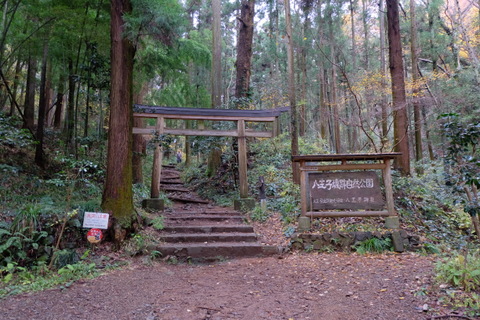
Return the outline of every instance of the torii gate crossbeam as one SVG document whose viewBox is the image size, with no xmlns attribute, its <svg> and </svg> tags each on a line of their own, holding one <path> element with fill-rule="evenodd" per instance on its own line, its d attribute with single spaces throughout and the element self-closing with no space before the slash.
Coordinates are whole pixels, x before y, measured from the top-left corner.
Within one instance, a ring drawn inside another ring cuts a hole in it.
<svg viewBox="0 0 480 320">
<path fill-rule="evenodd" d="M 133 134 L 141 134 L 150 138 L 157 134 L 165 134 L 191 136 L 225 136 L 236 137 L 238 141 L 239 169 L 239 184 L 240 198 L 248 198 L 247 168 L 247 153 L 246 138 L 251 137 L 268 138 L 275 137 L 279 131 L 278 117 L 284 112 L 288 112 L 291 108 L 287 107 L 263 110 L 243 110 L 221 109 L 186 108 L 134 105 L 134 117 L 156 119 L 156 125 L 147 127 L 133 127 Z M 236 130 L 219 130 L 199 128 L 197 129 L 186 129 L 170 128 L 166 127 L 165 119 L 188 120 L 195 120 L 202 121 L 206 120 L 217 121 L 233 121 L 237 123 Z M 160 193 L 160 181 L 162 162 L 162 146 L 157 146 L 155 150 L 152 173 L 151 198 L 158 198 Z M 272 123 L 272 128 L 268 131 L 255 131 L 246 128 L 246 122 L 255 122 Z"/>
</svg>

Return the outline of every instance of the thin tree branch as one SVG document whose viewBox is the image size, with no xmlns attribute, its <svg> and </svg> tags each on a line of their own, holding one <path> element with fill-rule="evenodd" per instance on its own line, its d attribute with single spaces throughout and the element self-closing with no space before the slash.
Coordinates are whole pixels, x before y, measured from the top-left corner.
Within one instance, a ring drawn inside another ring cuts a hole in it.
<svg viewBox="0 0 480 320">
<path fill-rule="evenodd" d="M 5 77 L 1 68 L 0 69 L 0 76 L 2 79 L 9 95 L 11 102 L 15 105 L 17 110 L 22 118 L 23 122 L 27 127 L 33 138 L 34 139 L 36 139 L 36 137 L 33 131 L 33 129 L 28 126 L 24 115 L 20 107 L 16 101 L 11 90 Z"/>
<path fill-rule="evenodd" d="M 4 60 L 0 65 L 0 68 L 2 68 L 11 56 L 28 40 L 37 32 L 51 22 L 57 19 L 55 18 L 51 18 L 38 27 L 33 31 L 22 41 L 16 46 Z"/>
</svg>

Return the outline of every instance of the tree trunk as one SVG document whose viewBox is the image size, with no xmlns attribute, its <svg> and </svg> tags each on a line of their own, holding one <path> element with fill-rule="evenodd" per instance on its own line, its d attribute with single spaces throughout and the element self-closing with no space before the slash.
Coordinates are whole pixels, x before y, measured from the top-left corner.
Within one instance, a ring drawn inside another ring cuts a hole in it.
<svg viewBox="0 0 480 320">
<path fill-rule="evenodd" d="M 397 0 L 387 0 L 388 37 L 389 43 L 389 58 L 391 79 L 393 112 L 394 124 L 394 150 L 403 154 L 395 161 L 395 168 L 399 170 L 404 175 L 410 175 L 409 145 L 408 138 L 408 122 L 404 75 L 401 40 L 400 34 L 399 13 L 399 6 Z"/>
<path fill-rule="evenodd" d="M 293 42 L 290 7 L 290 0 L 285 0 L 285 16 L 286 26 L 287 48 L 288 72 L 288 86 L 289 100 L 291 111 L 291 151 L 292 155 L 299 155 L 297 120 L 298 114 L 297 116 L 296 98 L 295 87 L 294 58 L 294 54 L 293 50 L 294 46 Z M 300 175 L 299 168 L 297 163 L 292 161 L 292 166 L 293 182 L 299 184 L 300 182 Z"/>
<path fill-rule="evenodd" d="M 84 129 L 83 136 L 86 137 L 88 136 L 89 124 L 89 115 L 91 107 L 90 106 L 90 81 L 87 81 L 86 97 L 85 112 L 84 125 Z"/>
<path fill-rule="evenodd" d="M 212 24 L 212 33 L 213 38 L 212 47 L 212 64 L 211 83 L 212 87 L 211 104 L 212 108 L 217 108 L 221 107 L 222 84 L 221 55 L 221 4 L 220 0 L 212 0 L 213 19 Z M 208 157 L 207 164 L 208 162 L 207 175 L 211 177 L 215 176 L 222 163 L 222 150 L 215 145 L 212 145 Z M 248 79 L 250 75 L 250 60 L 241 62 L 246 57 L 238 55 L 237 58 L 237 81 L 239 73 L 248 73 Z M 242 18 L 248 20 L 250 16 L 253 20 L 253 12 L 250 14 L 243 11 L 248 10 L 250 5 L 242 3 Z M 245 38 L 245 30 L 243 36 L 243 41 L 250 42 L 250 56 L 251 54 L 251 44 L 253 37 L 253 25 L 250 38 Z M 238 43 L 238 51 L 244 45 L 248 47 L 248 44 Z M 242 37 L 242 27 L 241 27 L 239 36 Z M 244 70 L 245 66 L 249 70 Z"/>
<path fill-rule="evenodd" d="M 363 11 L 363 15 L 362 19 L 364 32 L 364 66 L 365 70 L 369 70 L 369 60 L 370 62 L 369 53 L 369 43 L 368 12 L 368 5 L 366 0 L 362 0 Z"/>
<path fill-rule="evenodd" d="M 146 154 L 146 141 L 142 134 L 134 134 L 133 137 L 133 153 L 132 157 L 133 175 L 133 184 L 144 184 L 143 173 L 143 159 Z M 143 104 L 145 95 L 148 91 L 148 87 L 147 83 L 143 83 L 139 93 L 134 95 L 134 102 L 138 104 Z M 145 118 L 134 118 L 134 127 L 145 127 Z"/>
<path fill-rule="evenodd" d="M 382 127 L 381 142 L 381 150 L 383 151 L 384 146 L 388 141 L 388 106 L 387 95 L 385 94 L 387 86 L 386 79 L 387 78 L 386 71 L 385 43 L 385 27 L 384 0 L 379 0 L 379 25 L 380 53 L 380 70 L 382 78 L 381 79 L 381 90 L 382 94 L 381 105 L 381 123 Z"/>
<path fill-rule="evenodd" d="M 340 132 L 340 127 L 339 108 L 337 98 L 337 74 L 336 57 L 336 53 L 334 31 L 334 24 L 333 20 L 332 15 L 329 15 L 328 18 L 329 35 L 330 41 L 330 57 L 331 67 L 330 98 L 330 102 L 331 108 L 333 112 L 333 137 L 335 149 L 335 153 L 341 153 L 342 151 Z M 332 6 L 330 2 L 328 2 L 328 6 Z"/>
<path fill-rule="evenodd" d="M 62 74 L 59 81 L 58 88 L 55 105 L 54 124 L 54 128 L 56 129 L 60 129 L 61 127 L 62 121 L 63 105 L 64 101 L 65 79 L 63 74 Z"/>
<path fill-rule="evenodd" d="M 123 15 L 131 12 L 132 8 L 130 0 L 111 0 L 111 78 L 110 111 L 107 156 L 107 171 L 102 200 L 102 209 L 112 215 L 114 219 L 114 235 L 116 244 L 125 239 L 127 230 L 131 229 L 134 215 L 132 184 L 132 127 L 133 121 L 132 104 L 133 62 L 135 50 L 131 42 L 125 36 Z"/>
<path fill-rule="evenodd" d="M 19 84 L 20 73 L 23 66 L 22 60 L 21 60 L 19 56 L 15 67 L 15 73 L 13 85 L 12 89 L 12 93 L 9 116 L 13 116 L 15 114 L 16 102 L 17 93 Z"/>
<path fill-rule="evenodd" d="M 419 73 L 417 68 L 418 62 L 419 49 L 417 45 L 417 28 L 416 23 L 415 4 L 415 0 L 410 0 L 410 11 L 411 27 L 410 31 L 411 35 L 411 54 L 413 89 L 413 103 L 414 115 L 415 149 L 415 155 L 416 161 L 420 163 L 423 158 L 422 133 L 421 106 L 420 103 L 420 97 L 421 93 L 419 81 Z M 423 170 L 419 166 L 416 172 L 420 174 L 423 173 Z"/>
<path fill-rule="evenodd" d="M 221 0 L 212 0 L 213 19 L 212 26 L 213 31 L 212 70 L 212 108 L 219 108 L 222 103 L 222 61 L 221 57 L 222 53 L 221 40 Z"/>
<path fill-rule="evenodd" d="M 35 162 L 40 168 L 45 168 L 45 161 L 43 149 L 44 134 L 45 120 L 47 104 L 47 79 L 47 67 L 48 45 L 48 41 L 45 41 L 44 46 L 42 64 L 41 74 L 40 93 L 39 101 L 38 120 L 36 136 L 37 143 L 36 146 L 35 158 Z"/>
<path fill-rule="evenodd" d="M 355 13 L 355 2 L 354 0 L 350 0 L 350 12 L 351 18 L 350 16 L 351 23 L 351 27 L 352 47 L 352 67 L 354 72 L 356 71 L 357 67 L 357 61 L 356 57 L 357 53 L 356 44 L 355 25 L 355 21 L 354 17 Z"/>
<path fill-rule="evenodd" d="M 254 30 L 254 10 L 255 0 L 242 0 L 241 7 L 241 17 L 239 18 L 240 24 L 237 48 L 236 72 L 236 78 L 235 97 L 238 99 L 248 99 L 250 95 L 251 58 L 252 56 L 253 34 Z M 240 105 L 245 104 L 245 100 L 239 102 Z"/>
<path fill-rule="evenodd" d="M 303 137 L 306 135 L 307 119 L 307 114 L 306 109 L 308 96 L 307 93 L 307 79 L 308 75 L 307 70 L 307 61 L 308 35 L 310 31 L 310 19 L 309 15 L 312 3 L 310 1 L 306 1 L 302 3 L 302 7 L 304 14 L 304 20 L 302 32 L 302 38 L 303 40 L 299 50 L 300 54 L 299 65 L 301 72 L 301 102 L 300 106 L 299 129 L 299 135 Z"/>
<path fill-rule="evenodd" d="M 47 64 L 46 76 L 45 89 L 46 113 L 45 118 L 45 126 L 47 127 L 51 127 L 52 125 L 53 114 L 52 112 L 53 108 L 52 103 L 52 96 L 53 92 L 52 87 L 52 64 L 51 62 Z"/>
<path fill-rule="evenodd" d="M 76 77 L 74 73 L 73 64 L 73 60 L 69 59 L 69 78 L 68 85 L 69 89 L 66 119 L 66 144 L 68 152 L 71 153 L 74 151 L 74 145 L 73 140 L 74 136 L 75 116 L 75 93 Z"/>
<path fill-rule="evenodd" d="M 28 61 L 28 66 L 26 88 L 25 96 L 24 113 L 24 128 L 29 128 L 33 133 L 34 123 L 35 97 L 36 78 L 36 74 L 37 64 L 36 59 L 30 54 Z"/>
</svg>

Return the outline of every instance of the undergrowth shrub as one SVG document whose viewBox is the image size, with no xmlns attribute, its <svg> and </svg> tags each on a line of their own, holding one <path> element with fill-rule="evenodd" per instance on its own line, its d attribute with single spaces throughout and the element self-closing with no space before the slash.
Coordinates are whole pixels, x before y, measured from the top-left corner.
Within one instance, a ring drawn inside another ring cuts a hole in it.
<svg viewBox="0 0 480 320">
<path fill-rule="evenodd" d="M 424 174 L 410 177 L 403 177 L 395 176 L 393 180 L 393 186 L 395 197 L 395 203 L 398 211 L 402 217 L 403 223 L 408 231 L 424 234 L 428 240 L 435 243 L 447 241 L 454 247 L 459 247 L 464 246 L 471 235 L 471 220 L 468 214 L 464 212 L 461 202 L 461 198 L 454 193 L 450 185 L 441 163 L 432 162 L 422 167 Z"/>
<path fill-rule="evenodd" d="M 264 210 L 261 206 L 255 206 L 255 208 L 249 212 L 249 216 L 252 221 L 263 222 L 267 221 L 270 216 L 270 212 L 268 210 Z"/>
<path fill-rule="evenodd" d="M 356 252 L 360 254 L 373 253 L 380 253 L 384 251 L 392 251 L 393 249 L 392 240 L 389 238 L 381 239 L 374 237 L 371 238 L 357 243 L 353 246 L 353 248 Z"/>
<path fill-rule="evenodd" d="M 435 265 L 436 280 L 439 285 L 439 291 L 444 295 L 439 299 L 444 305 L 448 305 L 455 309 L 459 310 L 466 315 L 477 318 L 480 314 L 480 250 L 474 248 L 473 250 L 453 251 L 437 261 Z"/>
<path fill-rule="evenodd" d="M 2 112 L 0 112 L 0 144 L 4 146 L 12 147 L 25 147 L 33 145 L 34 143 L 33 137 L 27 129 L 19 129 L 22 125 L 22 120 L 18 117 L 8 117 Z"/>
<path fill-rule="evenodd" d="M 478 249 L 472 252 L 463 252 L 465 253 L 455 252 L 436 262 L 435 269 L 438 280 L 449 284 L 455 287 L 460 288 L 467 292 L 474 291 L 480 291 L 480 251 Z"/>
</svg>

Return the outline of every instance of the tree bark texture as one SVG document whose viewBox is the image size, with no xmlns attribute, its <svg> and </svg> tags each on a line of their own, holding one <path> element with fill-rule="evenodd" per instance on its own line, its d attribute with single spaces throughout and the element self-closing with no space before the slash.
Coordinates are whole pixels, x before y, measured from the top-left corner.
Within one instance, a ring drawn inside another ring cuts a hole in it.
<svg viewBox="0 0 480 320">
<path fill-rule="evenodd" d="M 411 28 L 410 32 L 411 34 L 411 54 L 413 89 L 413 103 L 414 115 L 415 149 L 415 158 L 418 163 L 423 159 L 422 132 L 422 127 L 421 110 L 420 97 L 421 93 L 419 81 L 419 73 L 417 68 L 418 62 L 419 49 L 417 43 L 417 30 L 415 8 L 415 0 L 410 0 L 410 10 Z M 423 171 L 419 168 L 418 174 Z"/>
<path fill-rule="evenodd" d="M 249 98 L 251 69 L 252 47 L 253 43 L 254 23 L 254 10 L 255 0 L 242 0 L 241 7 L 241 12 L 239 33 L 237 49 L 236 71 L 237 69 L 236 77 L 235 98 Z"/>
<path fill-rule="evenodd" d="M 35 162 L 39 167 L 44 168 L 45 166 L 45 162 L 43 150 L 44 133 L 45 121 L 47 105 L 47 67 L 48 45 L 47 40 L 44 45 L 41 74 L 40 93 L 39 101 L 38 120 L 36 136 L 37 143 L 36 147 L 35 158 Z"/>
<path fill-rule="evenodd" d="M 72 152 L 74 151 L 74 137 L 75 115 L 75 88 L 76 78 L 74 73 L 73 60 L 69 59 L 69 73 L 68 88 L 69 92 L 68 95 L 68 99 L 66 119 L 66 144 L 69 151 Z"/>
<path fill-rule="evenodd" d="M 35 98 L 36 76 L 37 62 L 35 58 L 30 55 L 28 59 L 28 64 L 27 77 L 25 97 L 24 110 L 24 128 L 29 128 L 33 133 L 34 121 Z"/>
<path fill-rule="evenodd" d="M 133 137 L 133 153 L 132 157 L 133 173 L 133 184 L 144 184 L 143 173 L 143 159 L 146 154 L 146 141 L 142 134 L 134 134 Z M 144 98 L 148 91 L 148 86 L 146 82 L 145 82 L 138 93 L 134 95 L 134 102 L 138 104 L 144 104 Z M 145 118 L 134 118 L 134 127 L 145 127 Z"/>
<path fill-rule="evenodd" d="M 387 108 L 388 104 L 386 92 L 387 85 L 386 82 L 386 69 L 385 46 L 385 15 L 384 10 L 385 0 L 379 0 L 379 24 L 380 56 L 380 71 L 382 76 L 381 85 L 382 96 L 381 103 L 381 121 L 382 129 L 381 150 L 383 151 L 384 146 L 388 140 L 388 112 Z"/>
<path fill-rule="evenodd" d="M 23 63 L 19 56 L 15 67 L 15 73 L 14 80 L 12 88 L 12 93 L 9 116 L 13 116 L 15 114 L 17 91 L 18 91 L 20 74 L 23 66 Z"/>
<path fill-rule="evenodd" d="M 58 91 L 56 97 L 55 107 L 54 120 L 54 127 L 55 129 L 59 129 L 61 128 L 62 118 L 63 109 L 65 84 L 65 80 L 63 76 L 61 76 L 58 87 Z"/>
<path fill-rule="evenodd" d="M 213 37 L 212 74 L 212 108 L 219 108 L 222 103 L 222 61 L 221 57 L 222 53 L 221 38 L 221 0 L 212 0 L 213 18 L 212 28 L 213 30 Z"/>
<path fill-rule="evenodd" d="M 102 200 L 102 209 L 111 214 L 114 219 L 115 242 L 122 241 L 126 235 L 126 229 L 131 228 L 134 215 L 132 183 L 132 131 L 133 119 L 132 106 L 133 100 L 132 87 L 134 48 L 131 42 L 124 37 L 124 23 L 123 16 L 132 10 L 130 0 L 111 0 L 111 81 L 110 110 L 107 157 L 107 171 Z"/>
<path fill-rule="evenodd" d="M 295 83 L 294 62 L 294 47 L 293 43 L 290 6 L 290 0 L 285 0 L 285 7 L 286 33 L 288 42 L 287 45 L 288 74 L 289 101 L 291 110 L 291 151 L 292 155 L 299 155 L 298 134 L 298 127 L 297 129 L 298 119 L 296 103 Z M 293 179 L 294 183 L 300 183 L 300 175 L 298 163 L 292 161 L 292 169 Z"/>
<path fill-rule="evenodd" d="M 387 0 L 387 13 L 388 29 L 389 51 L 389 59 L 391 80 L 394 128 L 394 151 L 403 153 L 395 162 L 395 168 L 399 170 L 404 175 L 410 175 L 410 170 L 409 148 L 408 135 L 408 124 L 406 96 L 405 89 L 404 72 L 402 56 L 402 51 L 399 18 L 399 5 L 397 0 Z"/>
</svg>

